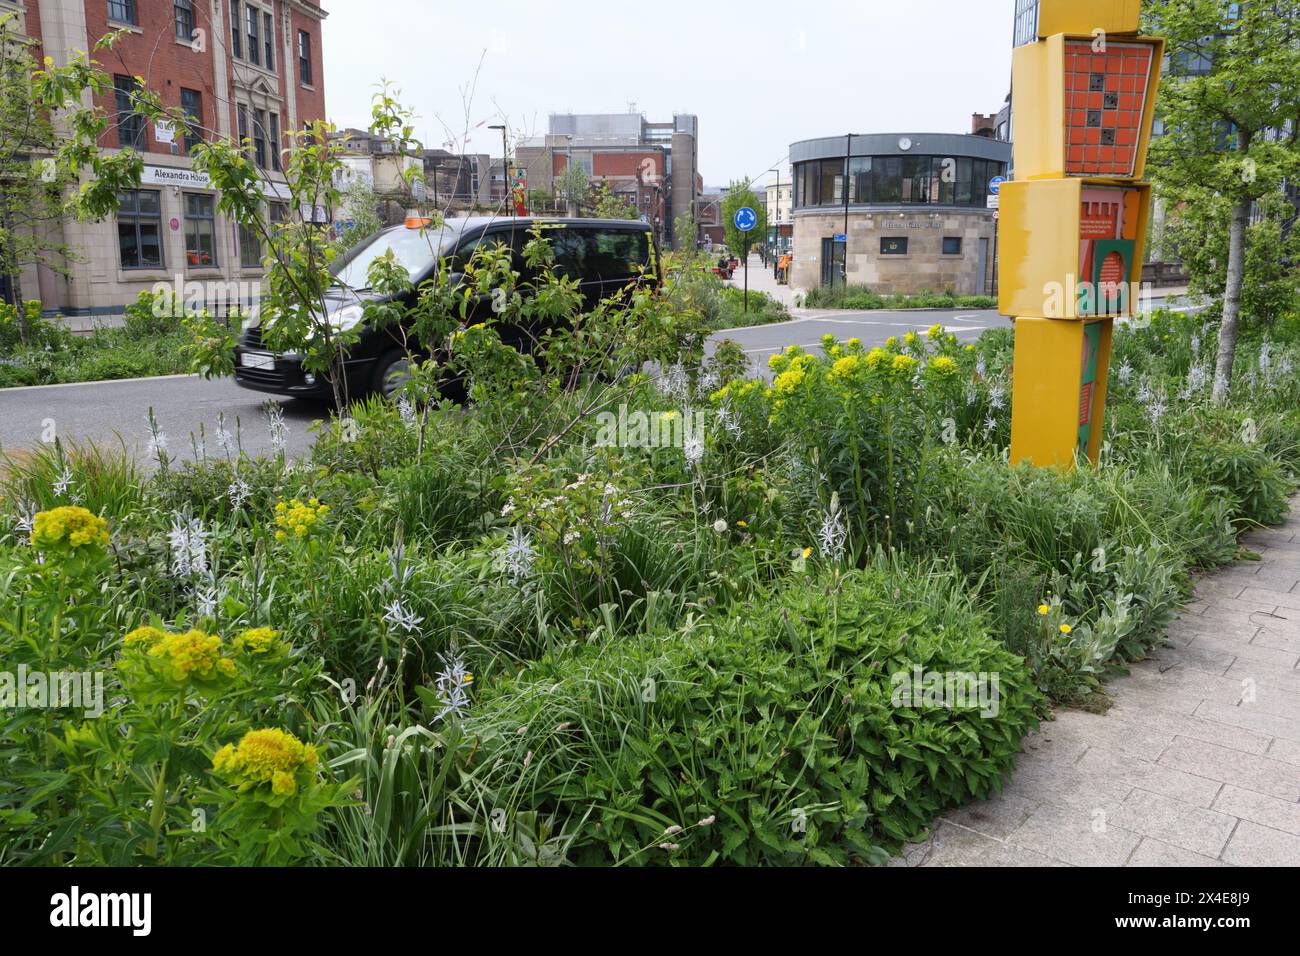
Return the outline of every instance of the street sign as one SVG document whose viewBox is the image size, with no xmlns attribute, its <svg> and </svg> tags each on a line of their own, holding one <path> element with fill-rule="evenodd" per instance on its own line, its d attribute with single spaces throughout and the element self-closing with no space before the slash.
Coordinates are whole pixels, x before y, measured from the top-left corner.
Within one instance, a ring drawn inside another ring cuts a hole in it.
<svg viewBox="0 0 1300 956">
<path fill-rule="evenodd" d="M 834 242 L 846 242 L 846 234 L 836 234 L 832 237 Z"/>
<path fill-rule="evenodd" d="M 989 193 L 996 196 L 999 192 L 1000 186 L 1007 181 L 1006 177 L 1000 176 L 994 176 L 989 183 Z"/>
<path fill-rule="evenodd" d="M 755 228 L 757 221 L 757 217 L 753 208 L 747 206 L 737 209 L 734 215 L 733 220 L 735 227 L 743 232 L 748 232 Z"/>
<path fill-rule="evenodd" d="M 993 210 L 998 210 L 1000 206 L 1000 195 L 996 193 L 986 196 L 986 208 Z"/>
</svg>

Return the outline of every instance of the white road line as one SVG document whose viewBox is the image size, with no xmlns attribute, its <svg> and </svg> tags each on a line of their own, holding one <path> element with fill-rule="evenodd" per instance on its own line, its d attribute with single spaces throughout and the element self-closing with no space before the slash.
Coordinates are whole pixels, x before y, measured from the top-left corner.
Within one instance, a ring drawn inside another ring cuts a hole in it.
<svg viewBox="0 0 1300 956">
<path fill-rule="evenodd" d="M 196 373 L 183 373 L 174 375 L 154 376 L 149 376 L 125 379 L 114 379 L 95 381 L 56 383 L 41 385 L 0 388 L 0 398 L 7 394 L 25 392 L 34 390 L 131 383 L 154 381 L 162 381 L 189 378 L 200 378 Z"/>
</svg>

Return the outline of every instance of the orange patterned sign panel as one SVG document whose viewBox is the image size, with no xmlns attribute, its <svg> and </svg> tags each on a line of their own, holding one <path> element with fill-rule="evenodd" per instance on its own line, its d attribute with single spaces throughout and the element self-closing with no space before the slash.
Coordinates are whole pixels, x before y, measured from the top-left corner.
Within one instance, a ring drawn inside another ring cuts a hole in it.
<svg viewBox="0 0 1300 956">
<path fill-rule="evenodd" d="M 1090 41 L 1070 40 L 1065 43 L 1065 94 L 1066 173 L 1071 176 L 1128 177 L 1134 175 L 1147 93 L 1153 61 L 1153 47 L 1149 44 L 1109 43 L 1105 52 L 1095 52 Z"/>
</svg>

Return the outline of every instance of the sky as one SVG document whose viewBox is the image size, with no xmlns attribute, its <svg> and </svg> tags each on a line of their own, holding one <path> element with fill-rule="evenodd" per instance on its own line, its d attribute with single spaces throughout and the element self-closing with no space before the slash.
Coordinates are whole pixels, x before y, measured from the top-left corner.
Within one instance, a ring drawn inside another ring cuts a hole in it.
<svg viewBox="0 0 1300 956">
<path fill-rule="evenodd" d="M 500 132 L 486 126 L 506 122 L 512 140 L 545 133 L 552 112 L 641 112 L 651 121 L 668 121 L 674 113 L 695 113 L 699 119 L 700 170 L 708 186 L 722 186 L 734 179 L 770 180 L 766 171 L 786 158 L 791 142 L 816 137 L 878 132 L 970 132 L 971 113 L 997 113 L 1009 88 L 1014 0 L 829 0 L 719 4 L 678 0 L 532 0 L 491 0 L 485 4 L 436 0 L 321 0 L 329 16 L 324 25 L 325 94 L 328 117 L 340 126 L 368 127 L 371 101 L 381 79 L 391 82 L 414 113 L 417 132 L 426 147 L 501 154 Z"/>
</svg>

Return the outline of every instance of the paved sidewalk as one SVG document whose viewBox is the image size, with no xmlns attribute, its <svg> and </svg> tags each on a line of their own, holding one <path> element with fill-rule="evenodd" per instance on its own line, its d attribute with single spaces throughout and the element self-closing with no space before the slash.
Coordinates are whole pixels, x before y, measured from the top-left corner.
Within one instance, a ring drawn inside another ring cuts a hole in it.
<svg viewBox="0 0 1300 956">
<path fill-rule="evenodd" d="M 748 262 L 748 286 L 751 291 L 757 291 L 765 293 L 791 310 L 793 316 L 794 291 L 790 286 L 779 284 L 774 276 L 772 265 L 764 267 L 758 254 L 750 254 Z M 744 263 L 734 271 L 732 280 L 724 280 L 737 289 L 743 288 L 744 282 Z"/>
<path fill-rule="evenodd" d="M 1028 739 L 1001 796 L 954 810 L 938 823 L 927 843 L 910 846 L 892 865 L 954 866 L 1005 865 L 1151 866 L 1300 865 L 1300 498 L 1296 498 L 1286 524 L 1246 535 L 1245 544 L 1262 555 L 1262 561 L 1241 561 L 1200 579 L 1192 602 L 1169 628 L 1169 644 L 1107 686 L 1116 703 L 1105 716 L 1065 709 Z"/>
</svg>

